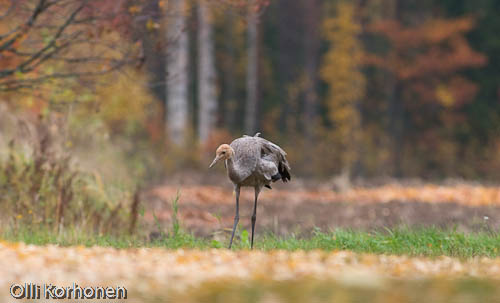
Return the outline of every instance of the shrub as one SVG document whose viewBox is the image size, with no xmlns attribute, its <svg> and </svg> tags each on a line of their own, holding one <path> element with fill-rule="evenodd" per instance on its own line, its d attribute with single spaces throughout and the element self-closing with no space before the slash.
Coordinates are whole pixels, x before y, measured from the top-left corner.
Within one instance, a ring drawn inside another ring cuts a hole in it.
<svg viewBox="0 0 500 303">
<path fill-rule="evenodd" d="M 29 144 L 18 144 L 12 139 L 8 145 L 6 157 L 0 159 L 0 216 L 1 228 L 23 229 L 28 228 L 34 229 L 41 228 L 59 232 L 69 227 L 88 233 L 111 234 L 115 235 L 134 230 L 137 218 L 138 195 L 109 184 L 104 185 L 99 173 L 85 172 L 74 167 L 70 155 L 57 150 L 55 140 L 48 131 L 37 131 L 37 136 L 31 136 Z M 48 128 L 42 124 L 36 126 L 42 130 Z"/>
</svg>

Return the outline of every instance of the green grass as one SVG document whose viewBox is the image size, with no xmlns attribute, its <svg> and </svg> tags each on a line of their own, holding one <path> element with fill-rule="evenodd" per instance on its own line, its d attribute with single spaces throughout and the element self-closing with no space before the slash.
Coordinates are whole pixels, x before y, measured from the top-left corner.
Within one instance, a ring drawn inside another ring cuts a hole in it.
<svg viewBox="0 0 500 303">
<path fill-rule="evenodd" d="M 278 237 L 272 234 L 257 235 L 255 249 L 262 250 L 268 250 L 279 249 L 292 251 L 297 250 L 310 250 L 319 249 L 328 251 L 337 250 L 348 250 L 363 253 L 388 254 L 419 256 L 439 256 L 444 255 L 465 258 L 478 256 L 495 257 L 500 256 L 500 234 L 488 232 L 466 234 L 461 232 L 441 230 L 434 228 L 423 228 L 419 229 L 399 228 L 399 229 L 370 232 L 344 230 L 340 229 L 329 233 L 315 231 L 311 236 L 299 236 Z M 185 248 L 195 248 L 202 249 L 227 247 L 227 243 L 205 238 L 198 238 L 181 230 L 164 234 L 154 241 L 149 241 L 147 237 L 135 236 L 115 236 L 82 234 L 75 230 L 67 230 L 59 235 L 45 229 L 24 229 L 24 230 L 0 232 L 1 238 L 8 241 L 18 241 L 36 245 L 55 244 L 63 246 L 79 245 L 90 246 L 101 246 L 121 248 L 142 247 L 162 247 L 170 249 Z M 248 240 L 235 237 L 234 250 L 249 249 Z M 240 234 L 249 235 L 243 230 Z"/>
<path fill-rule="evenodd" d="M 337 230 L 331 233 L 315 232 L 311 238 L 299 238 L 295 237 L 279 238 L 269 235 L 257 242 L 257 247 L 261 249 L 274 249 L 295 250 L 299 249 L 310 250 L 314 249 L 333 250 L 348 250 L 363 253 L 388 254 L 419 256 L 439 256 L 443 255 L 467 258 L 477 256 L 495 257 L 500 255 L 500 234 L 486 233 L 475 233 L 467 234 L 455 231 L 447 231 L 434 228 L 422 228 L 416 229 L 401 228 L 376 232 L 367 232 L 343 230 Z"/>
</svg>

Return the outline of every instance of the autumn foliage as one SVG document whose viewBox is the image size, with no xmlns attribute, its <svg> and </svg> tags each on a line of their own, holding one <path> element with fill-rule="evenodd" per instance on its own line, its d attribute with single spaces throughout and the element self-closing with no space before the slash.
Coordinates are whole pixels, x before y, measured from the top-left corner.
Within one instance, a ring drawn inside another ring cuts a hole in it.
<svg viewBox="0 0 500 303">
<path fill-rule="evenodd" d="M 455 73 L 466 68 L 480 67 L 486 63 L 486 56 L 472 49 L 464 35 L 472 29 L 474 25 L 473 19 L 469 17 L 462 18 L 449 20 L 443 19 L 430 20 L 419 26 L 407 27 L 396 21 L 392 20 L 377 22 L 370 27 L 370 31 L 386 38 L 390 44 L 391 48 L 386 54 L 380 55 L 368 54 L 365 59 L 366 64 L 372 64 L 380 68 L 386 69 L 396 76 L 400 81 L 408 82 L 408 87 L 417 94 L 419 99 L 425 104 L 435 102 L 445 107 L 459 107 L 474 97 L 478 87 Z"/>
<path fill-rule="evenodd" d="M 278 143 L 288 151 L 296 174 L 323 178 L 341 174 L 351 177 L 444 177 L 451 176 L 496 178 L 500 163 L 497 133 L 499 116 L 496 49 L 494 6 L 491 1 L 464 6 L 451 1 L 408 4 L 404 1 L 294 1 L 242 0 L 204 1 L 213 16 L 208 24 L 212 27 L 214 77 L 212 90 L 216 96 L 213 123 L 206 144 L 200 144 L 200 96 L 197 73 L 199 62 L 196 37 L 202 26 L 197 18 L 198 2 L 186 0 L 184 33 L 189 36 L 189 60 L 185 126 L 189 153 L 173 156 L 169 154 L 168 99 L 166 56 L 172 46 L 166 34 L 173 17 L 171 0 L 122 0 L 114 1 L 80 0 L 0 0 L 0 92 L 13 111 L 28 112 L 45 117 L 59 115 L 66 117 L 75 133 L 87 130 L 109 135 L 110 141 L 141 142 L 141 147 L 159 156 L 150 162 L 162 163 L 164 170 L 174 166 L 172 158 L 189 154 L 183 163 L 190 167 L 204 167 L 203 159 L 217 145 L 242 135 L 247 114 L 248 13 L 256 13 L 257 21 L 257 104 L 253 119 L 263 136 Z M 133 144 L 128 146 L 128 154 L 136 155 Z"/>
<path fill-rule="evenodd" d="M 359 36 L 361 32 L 361 27 L 354 14 L 355 9 L 354 5 L 341 1 L 336 7 L 336 17 L 326 18 L 323 25 L 324 35 L 330 44 L 330 50 L 325 54 L 321 73 L 322 79 L 330 86 L 326 101 L 329 121 L 333 124 L 333 129 L 328 136 L 340 157 L 338 165 L 343 169 L 345 173 L 350 174 L 354 162 L 358 160 L 361 140 L 361 118 L 358 105 L 364 96 L 365 78 L 361 70 L 363 49 Z"/>
</svg>

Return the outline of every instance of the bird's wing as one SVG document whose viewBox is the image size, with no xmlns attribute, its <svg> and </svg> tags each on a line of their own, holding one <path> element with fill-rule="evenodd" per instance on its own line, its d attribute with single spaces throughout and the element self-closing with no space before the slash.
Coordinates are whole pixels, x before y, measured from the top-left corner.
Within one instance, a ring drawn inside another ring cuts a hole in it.
<svg viewBox="0 0 500 303">
<path fill-rule="evenodd" d="M 272 174 L 271 177 L 279 172 L 284 182 L 286 182 L 291 179 L 289 171 L 291 170 L 290 166 L 286 158 L 286 152 L 277 145 L 267 140 L 257 136 L 252 137 L 248 136 L 244 136 L 233 141 L 230 145 L 235 152 L 234 158 L 236 172 L 241 182 L 257 171 L 257 170 L 263 174 Z"/>
<path fill-rule="evenodd" d="M 290 172 L 291 168 L 286 158 L 287 153 L 283 149 L 277 145 L 267 140 L 262 138 L 258 138 L 261 142 L 261 158 L 268 158 L 273 159 L 276 164 L 278 168 L 278 171 L 281 175 L 283 181 L 286 182 L 291 179 Z"/>
<path fill-rule="evenodd" d="M 269 159 L 265 157 L 266 158 L 261 158 L 258 164 L 257 168 L 262 176 L 268 181 L 272 181 L 272 176 L 273 176 L 279 173 L 278 168 L 275 162 L 271 159 Z"/>
</svg>

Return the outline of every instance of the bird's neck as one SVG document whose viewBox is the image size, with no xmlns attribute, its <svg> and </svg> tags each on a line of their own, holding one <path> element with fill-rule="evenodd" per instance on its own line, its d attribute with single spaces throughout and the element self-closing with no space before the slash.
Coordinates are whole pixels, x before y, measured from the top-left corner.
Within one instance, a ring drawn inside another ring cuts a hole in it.
<svg viewBox="0 0 500 303">
<path fill-rule="evenodd" d="M 226 159 L 226 164 L 228 169 L 234 170 L 236 167 L 236 165 L 233 160 L 233 157 L 229 157 L 231 158 Z"/>
<path fill-rule="evenodd" d="M 240 168 L 239 170 L 238 165 L 233 159 L 233 157 L 232 157 L 226 160 L 226 162 L 227 170 L 229 178 L 234 182 L 238 182 L 241 181 L 242 177 L 240 174 Z"/>
</svg>

